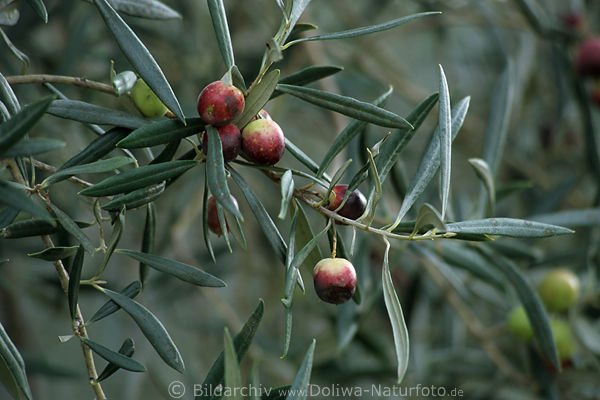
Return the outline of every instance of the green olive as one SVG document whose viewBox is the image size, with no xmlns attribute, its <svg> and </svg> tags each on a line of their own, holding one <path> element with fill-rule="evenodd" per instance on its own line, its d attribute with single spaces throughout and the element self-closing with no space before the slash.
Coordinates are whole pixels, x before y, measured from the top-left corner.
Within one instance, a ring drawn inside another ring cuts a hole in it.
<svg viewBox="0 0 600 400">
<path fill-rule="evenodd" d="M 538 289 L 540 297 L 549 311 L 557 312 L 561 312 L 566 310 L 575 303 L 579 293 L 579 279 L 572 271 L 565 269 L 555 269 L 547 274 L 540 283 Z"/>
<path fill-rule="evenodd" d="M 146 83 L 140 78 L 135 83 L 131 91 L 131 95 L 136 106 L 144 116 L 152 118 L 157 118 L 162 116 L 167 112 L 167 108 L 160 100 Z"/>
<path fill-rule="evenodd" d="M 516 337 L 524 341 L 527 341 L 533 338 L 533 330 L 525 310 L 522 306 L 521 306 L 514 309 L 509 316 L 507 322 L 507 327 L 508 331 Z"/>
<path fill-rule="evenodd" d="M 555 343 L 560 361 L 570 359 L 575 349 L 574 342 L 572 337 L 571 330 L 569 325 L 566 321 L 559 319 L 552 319 L 550 322 L 551 329 L 553 334 Z"/>
</svg>

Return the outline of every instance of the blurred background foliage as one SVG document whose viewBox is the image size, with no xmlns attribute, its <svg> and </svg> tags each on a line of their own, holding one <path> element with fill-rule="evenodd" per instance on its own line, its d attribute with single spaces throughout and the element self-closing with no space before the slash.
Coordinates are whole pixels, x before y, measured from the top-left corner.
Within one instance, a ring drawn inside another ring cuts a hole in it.
<svg viewBox="0 0 600 400">
<path fill-rule="evenodd" d="M 517 80 L 506 144 L 497 179 L 498 199 L 496 215 L 519 218 L 571 209 L 598 207 L 599 174 L 590 166 L 590 149 L 572 82 L 573 39 L 546 37 L 536 32 L 521 11 L 521 1 L 479 0 L 344 1 L 313 0 L 302 19 L 328 32 L 369 25 L 421 11 L 442 10 L 443 15 L 419 19 L 394 30 L 349 40 L 307 43 L 293 47 L 277 65 L 284 76 L 311 64 L 344 66 L 344 71 L 314 86 L 370 102 L 392 85 L 395 90 L 386 108 L 404 116 L 438 87 L 438 64 L 444 65 L 453 102 L 471 95 L 471 106 L 465 123 L 453 146 L 451 218 L 459 220 L 476 218 L 481 184 L 466 160 L 480 156 L 493 88 L 509 57 L 514 61 Z M 302 271 L 307 287 L 307 295 L 297 295 L 290 353 L 281 360 L 283 336 L 283 269 L 263 237 L 244 201 L 240 202 L 249 249 L 228 253 L 223 240 L 213 237 L 218 263 L 212 264 L 203 243 L 201 222 L 203 177 L 199 169 L 185 175 L 156 201 L 158 220 L 157 254 L 199 266 L 228 282 L 225 289 L 198 288 L 154 271 L 141 299 L 163 322 L 182 352 L 187 368 L 183 378 L 163 365 L 132 321 L 122 313 L 91 327 L 91 337 L 116 349 L 126 335 L 136 340 L 136 358 L 149 367 L 146 374 L 119 372 L 102 385 L 115 399 L 167 398 L 167 384 L 177 378 L 189 385 L 200 383 L 221 349 L 224 325 L 236 333 L 261 297 L 265 302 L 265 317 L 243 366 L 246 376 L 256 362 L 263 385 L 290 384 L 313 336 L 318 338 L 312 382 L 325 385 L 393 384 L 395 379 L 393 340 L 379 285 L 384 243 L 359 231 L 354 262 L 366 283 L 360 290 L 373 296 L 373 309 L 360 315 L 358 326 L 343 319 L 355 317 L 353 303 L 337 307 L 318 301 L 311 285 L 310 265 Z M 431 259 L 408 248 L 436 249 L 426 244 L 394 243 L 389 261 L 411 335 L 411 361 L 404 385 L 420 384 L 463 388 L 466 398 L 497 399 L 535 399 L 547 396 L 537 389 L 546 382 L 565 398 L 600 399 L 599 375 L 598 226 L 578 227 L 575 235 L 536 240 L 497 239 L 493 247 L 517 261 L 534 286 L 547 269 L 558 266 L 570 268 L 581 276 L 588 305 L 576 311 L 588 317 L 587 341 L 596 345 L 596 354 L 580 346 L 572 367 L 557 375 L 541 370 L 532 349 L 508 336 L 504 329 L 505 318 L 518 301 L 510 289 L 498 289 L 459 269 L 448 269 L 457 286 L 436 286 L 423 268 Z M 34 394 L 40 399 L 91 397 L 77 341 L 61 344 L 57 337 L 71 332 L 66 302 L 51 264 L 24 255 L 43 249 L 39 238 L 0 241 L 1 256 L 12 258 L 0 275 L 0 318 L 25 358 Z M 19 2 L 20 23 L 3 29 L 15 46 L 31 57 L 27 72 L 79 76 L 109 83 L 110 61 L 114 59 L 116 71 L 131 69 L 93 6 L 79 0 L 48 2 L 49 22 L 45 25 L 24 2 Z M 187 116 L 196 115 L 196 99 L 201 89 L 225 73 L 205 1 L 173 0 L 165 2 L 184 18 L 159 22 L 123 16 L 160 64 Z M 281 14 L 273 0 L 225 1 L 237 64 L 248 82 L 257 74 L 265 44 L 278 27 Z M 287 95 L 269 102 L 267 109 L 291 140 L 318 162 L 350 119 L 306 104 Z M 68 146 L 38 158 L 57 167 L 96 136 L 79 123 L 46 116 L 31 134 L 65 140 Z M 384 205 L 397 211 L 401 198 L 395 191 L 412 176 L 438 119 L 433 111 L 409 145 L 395 174 L 397 185 L 384 185 Z M 544 15 L 559 26 L 565 13 L 581 11 L 582 25 L 571 31 L 574 37 L 600 34 L 600 1 L 537 0 Z M 78 188 L 65 180 L 53 190 L 54 201 L 75 219 L 92 221 L 87 199 L 75 196 Z M 57 86 L 70 98 L 137 113 L 129 99 L 66 86 Z M 119 290 L 138 276 L 137 262 L 115 254 L 105 275 L 111 288 Z M 252 169 L 243 172 L 273 217 L 279 208 L 279 188 Z M 372 126 L 338 158 L 338 165 L 351 156 L 359 167 L 366 156 L 358 149 L 379 141 L 388 130 Z M 447 291 L 457 293 L 486 331 L 482 337 L 474 338 L 447 299 Z M 142 210 L 128 212 L 124 236 L 119 247 L 138 249 L 146 213 Z M 500 371 L 481 348 L 491 341 L 526 381 L 518 382 Z M 97 292 L 82 286 L 80 300 L 84 315 L 89 315 L 106 300 Z M 0 68 L 5 76 L 20 74 L 22 64 L 1 45 Z M 38 84 L 13 87 L 23 105 L 48 93 Z M 323 218 L 307 210 L 314 232 L 323 228 Z M 301 168 L 287 153 L 279 165 Z M 436 183 L 425 198 L 437 205 Z M 597 138 L 600 111 L 592 110 Z M 289 221 L 278 221 L 282 234 L 287 235 Z M 349 244 L 351 229 L 339 228 Z M 140 150 L 135 154 L 146 163 L 149 156 Z M 65 236 L 55 244 L 70 244 Z M 232 194 L 243 199 L 235 187 Z"/>
</svg>

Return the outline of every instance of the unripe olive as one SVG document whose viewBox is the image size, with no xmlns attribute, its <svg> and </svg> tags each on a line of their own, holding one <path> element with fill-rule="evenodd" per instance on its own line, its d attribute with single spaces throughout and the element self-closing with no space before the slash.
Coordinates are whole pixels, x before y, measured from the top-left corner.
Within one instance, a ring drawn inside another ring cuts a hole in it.
<svg viewBox="0 0 600 400">
<path fill-rule="evenodd" d="M 574 342 L 572 337 L 571 330 L 569 325 L 566 321 L 559 319 L 552 319 L 550 322 L 551 329 L 553 334 L 555 343 L 560 361 L 570 359 L 574 352 L 575 348 Z"/>
<path fill-rule="evenodd" d="M 326 258 L 319 261 L 314 267 L 313 274 L 315 291 L 320 299 L 328 303 L 335 304 L 341 304 L 349 300 L 355 292 L 357 279 L 355 270 L 352 264 L 348 260 L 341 258 Z"/>
<path fill-rule="evenodd" d="M 219 220 L 218 215 L 216 199 L 212 196 L 209 196 L 207 206 L 207 222 L 209 230 L 216 234 L 216 235 L 221 236 L 223 233 Z M 228 232 L 230 231 L 228 222 L 223 212 L 223 217 L 225 220 L 225 224 Z M 231 198 L 237 209 L 239 209 L 238 204 L 235 197 L 231 196 Z"/>
<path fill-rule="evenodd" d="M 245 156 L 250 160 L 261 165 L 275 165 L 282 157 L 285 150 L 285 138 L 283 132 L 278 124 L 274 121 L 270 119 L 258 119 L 249 123 L 242 131 L 242 150 Z"/>
<path fill-rule="evenodd" d="M 540 283 L 538 289 L 540 297 L 549 311 L 559 312 L 567 310 L 570 306 L 574 304 L 578 296 L 579 290 L 579 279 L 572 271 L 565 269 L 555 269 L 547 274 Z"/>
<path fill-rule="evenodd" d="M 507 323 L 507 330 L 513 335 L 521 340 L 526 341 L 532 339 L 533 335 L 533 330 L 525 310 L 521 305 L 512 311 L 508 318 Z"/>
<path fill-rule="evenodd" d="M 149 86 L 145 82 L 143 79 L 139 78 L 135 83 L 130 92 L 134 103 L 141 113 L 147 117 L 156 118 L 163 116 L 167 112 L 167 108 L 155 94 Z"/>
<path fill-rule="evenodd" d="M 237 126 L 229 124 L 222 126 L 216 128 L 220 137 L 222 145 L 222 152 L 224 161 L 229 162 L 237 157 L 241 150 L 241 133 Z M 205 131 L 202 137 L 202 144 L 204 153 L 207 154 L 208 144 L 208 139 L 207 134 Z"/>
<path fill-rule="evenodd" d="M 244 108 L 245 102 L 244 96 L 241 90 L 232 85 L 228 85 L 221 81 L 215 81 L 205 87 L 200 94 L 198 98 L 197 109 L 200 116 L 206 123 L 216 126 L 226 125 L 234 121 L 242 112 Z"/>
<path fill-rule="evenodd" d="M 355 220 L 361 216 L 364 212 L 366 207 L 366 197 L 356 188 L 352 193 L 350 193 L 346 202 L 342 208 L 337 211 L 338 214 L 349 219 Z M 341 184 L 339 185 L 335 185 L 329 196 L 328 209 L 334 211 L 339 207 L 345 196 L 348 188 L 348 184 Z"/>
</svg>

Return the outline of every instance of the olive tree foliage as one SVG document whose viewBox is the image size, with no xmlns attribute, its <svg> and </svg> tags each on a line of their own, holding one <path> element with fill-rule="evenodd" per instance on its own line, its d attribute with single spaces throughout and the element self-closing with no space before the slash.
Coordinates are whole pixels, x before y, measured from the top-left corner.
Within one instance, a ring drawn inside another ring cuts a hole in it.
<svg viewBox="0 0 600 400">
<path fill-rule="evenodd" d="M 347 118 L 347 126 L 330 136 L 323 156 L 305 140 L 285 137 L 285 158 L 275 166 L 259 165 L 241 157 L 224 163 L 220 136 L 193 111 L 195 98 L 182 98 L 171 88 L 168 61 L 161 62 L 130 26 L 130 17 L 147 19 L 146 30 L 169 19 L 181 24 L 189 17 L 156 0 L 92 0 L 87 5 L 120 50 L 126 69 L 106 59 L 107 73 L 104 81 L 58 74 L 28 73 L 29 59 L 2 30 L 5 62 L 22 63 L 21 75 L 0 74 L 0 207 L 1 269 L 28 268 L 27 256 L 52 264 L 68 315 L 61 312 L 72 332 L 59 336 L 63 346 L 77 341 L 82 353 L 80 365 L 97 400 L 120 396 L 104 391 L 103 384 L 118 375 L 151 372 L 159 361 L 182 375 L 191 356 L 178 348 L 175 332 L 144 304 L 158 288 L 151 276 L 170 276 L 207 292 L 232 290 L 220 270 L 173 258 L 168 248 L 156 246 L 158 236 L 175 232 L 172 216 L 161 217 L 161 197 L 185 189 L 179 184 L 192 176 L 201 189 L 202 240 L 196 240 L 210 264 L 230 252 L 244 252 L 243 259 L 257 251 L 243 233 L 258 230 L 272 263 L 270 275 L 278 287 L 281 304 L 267 307 L 283 321 L 276 348 L 285 359 L 294 341 L 305 351 L 297 360 L 295 377 L 268 398 L 304 398 L 313 373 L 324 383 L 350 380 L 351 372 L 329 360 L 313 365 L 313 354 L 319 351 L 319 337 L 294 334 L 300 324 L 310 324 L 311 315 L 296 315 L 309 301 L 319 307 L 334 307 L 318 301 L 310 282 L 310 267 L 329 254 L 351 260 L 357 269 L 358 285 L 351 301 L 327 312 L 336 330 L 337 350 L 343 357 L 358 347 L 378 360 L 372 369 L 354 373 L 381 374 L 391 384 L 415 384 L 431 370 L 447 368 L 471 348 L 461 345 L 434 359 L 423 354 L 439 351 L 439 341 L 411 336 L 431 323 L 442 330 L 465 329 L 477 352 L 464 376 L 477 370 L 519 386 L 528 399 L 543 393 L 558 395 L 561 361 L 549 314 L 537 293 L 530 266 L 554 264 L 551 253 L 540 255 L 537 243 L 569 238 L 572 251 L 589 255 L 584 261 L 563 256 L 562 262 L 589 279 L 569 319 L 582 357 L 574 356 L 575 366 L 582 374 L 598 368 L 598 331 L 582 310 L 597 299 L 599 195 L 586 207 L 556 210 L 570 187 L 564 182 L 543 200 L 547 206 L 504 207 L 512 196 L 528 196 L 536 166 L 524 166 L 514 179 L 500 173 L 505 157 L 515 159 L 509 144 L 519 102 L 526 102 L 523 55 L 505 50 L 500 58 L 501 70 L 488 94 L 489 110 L 480 127 L 483 145 L 467 159 L 453 151 L 453 143 L 469 120 L 472 98 L 452 95 L 461 92 L 446 74 L 454 66 L 429 64 L 436 77 L 432 90 L 408 108 L 390 100 L 403 94 L 390 85 L 375 100 L 330 89 L 321 81 L 345 75 L 344 67 L 316 63 L 290 71 L 285 61 L 306 46 L 370 41 L 399 32 L 410 36 L 412 24 L 435 30 L 444 19 L 444 2 L 414 2 L 422 9 L 371 25 L 330 32 L 309 23 L 310 0 L 277 0 L 267 4 L 279 10 L 280 23 L 269 27 L 272 32 L 251 71 L 237 65 L 231 33 L 237 28 L 227 20 L 236 2 L 207 0 L 208 17 L 196 24 L 212 24 L 215 56 L 222 59 L 211 78 L 235 85 L 244 92 L 245 108 L 234 123 L 241 129 L 273 102 L 288 101 L 298 110 L 312 107 Z M 264 294 L 251 292 L 250 302 L 258 304 L 244 323 L 222 335 L 223 350 L 203 378 L 193 377 L 205 387 L 241 387 L 244 361 L 265 312 Z M 577 36 L 559 26 L 535 0 L 524 0 L 502 5 L 518 16 L 532 37 L 552 42 L 559 71 L 570 70 L 569 48 Z M 593 110 L 579 79 L 560 79 L 567 103 L 576 105 L 587 145 L 584 175 L 597 194 L 599 188 L 597 110 Z M 0 326 L 0 377 L 6 391 L 16 399 L 39 397 L 30 387 L 28 366 L 6 324 Z M 96 327 L 121 314 L 127 316 L 160 358 L 136 358 L 134 337 L 118 337 L 120 348 L 94 333 Z M 332 189 L 341 182 L 366 193 L 366 210 L 354 221 L 326 207 Z M 141 78 L 169 110 L 164 118 L 147 119 L 128 103 L 130 89 Z M 504 334 L 503 319 L 513 305 L 523 305 L 535 339 L 514 352 L 516 340 Z M 0 26 L 19 25 L 19 8 L 33 8 L 41 25 L 54 18 L 42 0 L 0 1 Z M 48 134 L 70 128 L 73 120 L 96 135 L 79 148 L 68 135 Z M 367 320 L 373 312 L 386 316 L 385 346 L 372 339 Z M 207 196 L 215 197 L 223 238 L 211 234 L 207 223 Z M 13 242 L 33 237 L 41 239 L 42 248 L 23 256 L 10 249 Z M 436 319 L 434 296 L 442 298 L 461 327 Z M 415 276 L 410 297 L 398 291 L 398 281 Z M 80 87 L 79 98 L 66 98 L 57 85 Z M 137 262 L 136 279 L 118 270 L 129 261 Z M 275 188 L 279 197 L 275 203 L 263 195 L 264 182 Z M 116 97 L 111 104 L 85 95 L 95 91 Z M 103 305 L 92 309 L 85 300 L 92 296 L 103 296 Z M 413 137 L 421 139 L 422 155 L 414 158 Z M 55 165 L 40 161 L 55 153 L 64 157 Z M 284 130 L 303 119 L 283 120 L 274 116 Z M 14 95 L 20 85 L 36 87 L 25 96 Z M 245 201 L 239 210 L 231 200 L 232 192 Z M 472 189 L 464 193 L 454 187 L 467 181 Z M 471 387 L 474 393 L 486 393 L 483 383 Z M 61 206 L 68 186 L 70 207 Z M 207 133 L 208 149 L 202 149 L 202 131 Z M 249 381 L 260 385 L 254 366 Z M 180 203 L 180 212 L 189 211 L 186 201 Z M 340 370 L 338 375 L 327 376 L 327 369 Z M 126 228 L 135 241 L 123 239 Z M 40 129 L 44 124 L 56 126 L 52 131 Z M 404 271 L 400 259 L 413 266 Z M 168 383 L 158 382 L 164 395 Z"/>
</svg>

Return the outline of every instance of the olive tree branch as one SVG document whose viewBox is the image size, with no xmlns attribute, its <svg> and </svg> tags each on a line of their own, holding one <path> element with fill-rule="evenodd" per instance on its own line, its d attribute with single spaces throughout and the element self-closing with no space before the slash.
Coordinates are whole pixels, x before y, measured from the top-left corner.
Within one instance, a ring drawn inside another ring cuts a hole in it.
<svg viewBox="0 0 600 400">
<path fill-rule="evenodd" d="M 92 350 L 81 340 L 81 346 L 90 383 L 97 399 L 98 400 L 106 400 L 107 398 L 103 391 L 101 384 L 97 381 L 98 375 L 96 370 Z M 85 325 L 85 321 L 81 312 L 79 305 L 76 306 L 75 320 L 72 326 L 73 332 L 79 339 L 88 338 L 87 331 Z M 58 274 L 62 289 L 66 293 L 68 294 L 69 276 L 61 260 L 58 260 L 53 263 Z M 54 245 L 49 235 L 42 235 L 41 240 L 47 248 L 52 248 Z"/>
<path fill-rule="evenodd" d="M 87 79 L 83 77 L 75 77 L 44 74 L 32 74 L 28 75 L 23 75 L 7 76 L 6 79 L 10 85 L 38 83 L 54 83 L 70 85 L 90 89 L 117 96 L 116 92 L 112 85 Z"/>
<path fill-rule="evenodd" d="M 98 375 L 96 370 L 92 352 L 90 348 L 82 341 L 80 341 L 90 384 L 96 396 L 97 400 L 108 400 L 99 382 L 97 382 Z M 85 327 L 85 321 L 81 312 L 79 305 L 76 306 L 75 320 L 72 326 L 74 335 L 80 338 L 88 338 L 87 331 Z M 69 276 L 61 260 L 56 260 L 53 264 L 59 278 L 63 292 L 68 293 L 69 280 Z M 8 164 L 13 168 L 9 168 L 14 179 L 19 183 L 26 185 L 24 178 L 16 167 L 14 159 L 11 159 Z M 55 247 L 49 235 L 41 235 L 40 237 L 46 248 L 51 248 Z"/>
</svg>

